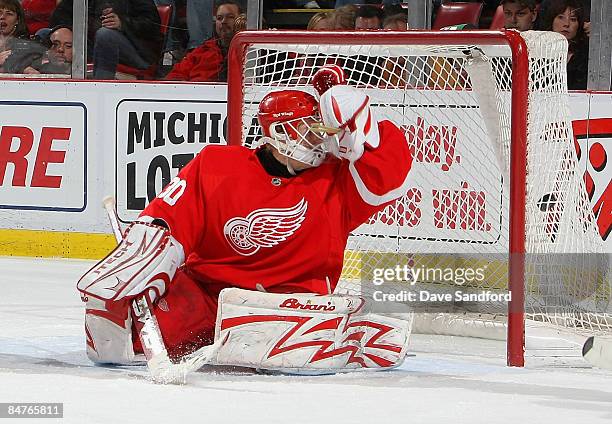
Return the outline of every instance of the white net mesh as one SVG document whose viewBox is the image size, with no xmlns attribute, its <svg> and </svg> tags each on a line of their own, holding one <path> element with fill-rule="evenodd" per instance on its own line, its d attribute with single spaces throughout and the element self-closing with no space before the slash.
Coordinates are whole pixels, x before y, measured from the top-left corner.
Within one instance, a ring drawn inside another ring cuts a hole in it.
<svg viewBox="0 0 612 424">
<path fill-rule="evenodd" d="M 465 281 L 460 285 L 464 292 L 507 292 L 510 227 L 509 181 L 511 130 L 512 65 L 510 46 L 502 45 L 429 45 L 352 45 L 336 44 L 332 40 L 297 46 L 279 43 L 251 44 L 246 51 L 243 73 L 243 143 L 251 147 L 261 133 L 255 117 L 259 101 L 268 91 L 299 87 L 314 94 L 310 84 L 311 75 L 323 64 L 335 63 L 343 67 L 348 77 L 348 83 L 365 89 L 379 118 L 389 118 L 404 130 L 413 155 L 412 187 L 406 195 L 361 226 L 348 241 L 341 285 L 343 290 L 371 294 L 377 287 L 371 284 L 375 270 L 406 265 L 412 270 L 422 269 L 418 285 L 435 291 L 457 286 L 458 269 L 484 270 L 484 278 Z M 577 162 L 569 114 L 565 72 L 567 45 L 564 38 L 554 33 L 523 32 L 530 59 L 527 160 L 525 310 L 529 318 L 570 328 L 578 332 L 612 332 L 612 286 L 609 263 L 597 231 Z M 467 311 L 504 316 L 505 304 L 492 301 L 474 302 L 452 301 L 452 311 Z"/>
</svg>

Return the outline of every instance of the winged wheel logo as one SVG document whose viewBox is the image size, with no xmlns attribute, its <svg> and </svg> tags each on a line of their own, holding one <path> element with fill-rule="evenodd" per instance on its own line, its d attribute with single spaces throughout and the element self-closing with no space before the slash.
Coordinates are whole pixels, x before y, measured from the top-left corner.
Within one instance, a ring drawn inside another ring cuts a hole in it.
<svg viewBox="0 0 612 424">
<path fill-rule="evenodd" d="M 253 255 L 262 248 L 268 248 L 273 247 L 286 240 L 298 230 L 305 218 L 309 203 L 302 198 L 295 206 L 287 208 L 270 208 L 258 209 L 248 214 L 245 218 L 237 217 L 229 219 L 224 226 L 224 235 L 231 247 L 240 255 L 247 256 Z"/>
</svg>

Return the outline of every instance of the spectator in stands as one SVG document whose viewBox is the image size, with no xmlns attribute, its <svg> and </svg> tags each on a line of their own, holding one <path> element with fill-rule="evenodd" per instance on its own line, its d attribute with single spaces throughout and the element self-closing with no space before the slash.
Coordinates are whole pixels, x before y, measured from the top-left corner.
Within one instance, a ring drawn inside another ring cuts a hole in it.
<svg viewBox="0 0 612 424">
<path fill-rule="evenodd" d="M 49 27 L 49 20 L 57 5 L 62 0 L 22 0 L 22 6 L 24 10 L 26 19 L 26 24 L 31 34 L 34 34 L 41 29 Z"/>
<path fill-rule="evenodd" d="M 365 5 L 358 7 L 356 12 L 355 25 L 355 30 L 374 30 L 381 29 L 382 25 L 382 9 L 375 6 Z"/>
<path fill-rule="evenodd" d="M 186 49 L 189 51 L 195 49 L 205 41 L 214 36 L 214 31 L 213 26 L 214 20 L 213 15 L 215 7 L 214 0 L 185 0 L 186 8 L 186 21 L 189 38 Z M 179 41 L 171 28 L 169 32 L 167 50 L 173 50 L 179 48 Z M 173 15 L 176 14 L 177 6 L 177 0 L 154 0 L 157 5 L 173 5 Z M 240 5 L 241 10 L 246 10 L 247 0 L 240 0 L 236 2 Z M 174 15 L 170 21 L 174 22 Z"/>
<path fill-rule="evenodd" d="M 385 60 L 382 58 L 363 55 L 359 55 L 348 59 L 344 64 L 349 71 L 347 73 L 348 78 L 363 84 L 372 85 L 377 85 L 380 78 L 380 70 L 384 65 Z M 378 7 L 369 5 L 358 6 L 355 16 L 355 30 L 377 30 L 381 29 L 382 21 L 382 9 Z"/>
<path fill-rule="evenodd" d="M 532 30 L 537 17 L 536 2 L 535 0 L 502 0 L 501 4 L 504 12 L 504 27 L 507 29 L 515 29 L 519 31 L 523 31 Z"/>
<path fill-rule="evenodd" d="M 334 63 L 333 59 L 329 58 L 319 58 L 315 60 L 315 58 L 311 57 L 305 59 L 298 56 L 297 61 L 298 65 L 297 68 L 293 74 L 294 79 L 293 80 L 296 84 L 303 85 L 309 84 L 310 79 L 315 70 L 329 63 Z M 307 26 L 307 30 L 319 31 L 324 30 L 334 30 L 333 12 L 319 12 L 312 16 Z"/>
<path fill-rule="evenodd" d="M 49 38 L 51 45 L 50 49 L 49 49 L 51 61 L 60 64 L 72 64 L 73 35 L 72 28 L 68 26 L 59 26 L 52 29 Z"/>
<path fill-rule="evenodd" d="M 285 0 L 284 2 L 283 0 L 284 6 L 282 7 L 287 8 L 287 4 L 291 7 L 295 7 L 309 9 L 317 9 L 321 8 L 326 9 L 330 9 L 334 8 L 335 0 Z"/>
<path fill-rule="evenodd" d="M 406 65 L 407 61 L 406 57 L 395 57 L 393 58 L 387 58 L 384 63 L 383 68 L 384 68 L 381 80 L 382 84 L 387 84 L 392 87 L 403 86 L 407 85 L 407 76 Z M 395 31 L 405 31 L 409 29 L 408 24 L 408 16 L 406 12 L 402 12 L 387 16 L 386 16 L 383 22 L 383 29 Z"/>
<path fill-rule="evenodd" d="M 404 14 L 407 16 L 408 9 L 403 7 L 400 3 L 396 4 L 385 5 L 382 7 L 383 13 L 383 21 L 388 17 L 393 15 L 400 14 Z"/>
<path fill-rule="evenodd" d="M 584 12 L 584 17 L 585 21 L 583 27 L 585 34 L 588 38 L 590 38 L 591 26 L 590 17 L 591 5 L 591 1 L 589 0 L 583 0 Z"/>
<path fill-rule="evenodd" d="M 18 0 L 0 0 L 0 72 L 16 73 L 9 64 L 13 59 L 30 47 L 29 34 L 26 24 L 24 10 Z"/>
<path fill-rule="evenodd" d="M 199 81 L 227 81 L 227 56 L 229 45 L 235 33 L 234 25 L 236 18 L 241 14 L 241 7 L 235 0 L 222 0 L 216 5 L 215 14 L 215 27 L 216 37 L 210 39 L 206 41 L 200 46 L 191 52 L 180 62 L 175 65 L 166 77 L 167 80 Z"/>
<path fill-rule="evenodd" d="M 140 69 L 145 69 L 158 61 L 161 50 L 161 43 L 160 18 L 153 0 L 90 0 L 88 14 L 88 51 L 93 45 L 93 59 L 95 79 L 114 79 L 117 65 L 121 64 Z M 62 0 L 53 14 L 51 20 L 51 26 L 66 25 L 72 25 L 73 0 Z"/>
<path fill-rule="evenodd" d="M 542 30 L 549 31 L 554 31 L 560 33 L 566 37 L 569 43 L 568 54 L 567 74 L 568 82 L 568 89 L 575 90 L 586 89 L 587 85 L 588 65 L 588 55 L 589 51 L 588 42 L 588 38 L 584 31 L 584 26 L 585 18 L 583 6 L 580 0 L 552 0 L 547 2 L 542 12 Z"/>
<path fill-rule="evenodd" d="M 234 33 L 239 33 L 237 32 L 243 31 L 247 29 L 247 15 L 244 13 L 240 13 L 236 18 L 234 22 Z"/>
<path fill-rule="evenodd" d="M 6 51 L 10 46 L 11 41 L 17 38 L 25 39 L 29 38 L 29 32 L 26 25 L 24 11 L 19 1 L 17 0 L 0 0 L 0 51 Z"/>
<path fill-rule="evenodd" d="M 386 6 L 387 5 L 392 5 L 397 4 L 402 2 L 402 0 L 335 0 L 335 8 L 342 7 L 348 5 L 360 5 L 371 4 L 378 5 L 382 4 Z"/>
<path fill-rule="evenodd" d="M 583 25 L 583 29 L 585 34 L 587 38 L 590 37 L 591 25 L 590 20 L 591 0 L 580 0 L 583 10 L 583 14 L 585 21 Z M 540 11 L 539 16 L 542 16 L 551 3 L 554 3 L 554 0 L 541 0 Z M 537 19 L 535 28 L 539 29 L 543 28 L 543 23 L 541 19 Z"/>
<path fill-rule="evenodd" d="M 32 61 L 30 65 L 22 72 L 29 74 L 71 74 L 72 60 L 72 49 L 73 35 L 72 28 L 68 26 L 58 26 L 50 30 L 47 41 L 49 45 L 48 51 L 44 54 Z"/>
<path fill-rule="evenodd" d="M 163 46 L 164 52 L 168 52 L 171 60 L 175 57 L 180 57 L 181 55 L 182 47 L 180 38 L 177 33 L 176 23 L 177 9 L 177 0 L 154 0 L 155 6 L 172 6 L 172 14 L 170 18 L 169 25 L 167 30 L 166 45 Z M 190 38 L 192 34 L 189 28 L 189 22 L 186 23 Z M 213 0 L 204 0 L 208 2 Z M 198 25 L 198 31 L 200 26 Z M 165 56 L 164 57 L 164 63 L 165 61 Z M 212 9 L 211 14 L 212 16 Z"/>
<path fill-rule="evenodd" d="M 312 16 L 307 26 L 307 30 L 334 30 L 333 21 L 333 16 L 331 12 L 319 12 Z"/>
<path fill-rule="evenodd" d="M 388 30 L 404 31 L 409 29 L 408 22 L 408 17 L 407 13 L 397 13 L 392 15 L 386 16 L 383 21 L 383 29 Z"/>
<path fill-rule="evenodd" d="M 333 13 L 333 28 L 337 30 L 354 30 L 355 26 L 355 22 L 357 9 L 357 6 L 353 5 L 347 5 L 335 9 Z"/>
</svg>

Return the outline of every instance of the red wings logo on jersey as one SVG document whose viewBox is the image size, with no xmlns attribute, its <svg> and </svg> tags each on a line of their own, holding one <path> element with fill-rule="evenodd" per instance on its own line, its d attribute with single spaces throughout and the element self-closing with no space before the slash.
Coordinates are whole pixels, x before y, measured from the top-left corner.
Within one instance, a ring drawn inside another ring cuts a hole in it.
<svg viewBox="0 0 612 424">
<path fill-rule="evenodd" d="M 305 218 L 308 202 L 303 199 L 293 207 L 287 208 L 271 208 L 259 209 L 252 212 L 245 218 L 237 217 L 228 220 L 224 226 L 224 234 L 226 239 L 234 250 L 241 255 L 248 256 L 255 254 L 262 247 L 273 247 L 284 241 L 298 230 Z"/>
</svg>

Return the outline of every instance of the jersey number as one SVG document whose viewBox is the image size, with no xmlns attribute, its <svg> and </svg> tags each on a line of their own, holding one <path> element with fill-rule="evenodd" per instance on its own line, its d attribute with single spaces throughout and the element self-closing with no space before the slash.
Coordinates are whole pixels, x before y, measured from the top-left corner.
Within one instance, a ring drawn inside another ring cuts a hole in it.
<svg viewBox="0 0 612 424">
<path fill-rule="evenodd" d="M 171 206 L 174 206 L 175 204 L 183 194 L 185 190 L 186 186 L 186 181 L 176 177 L 156 196 Z"/>
</svg>

